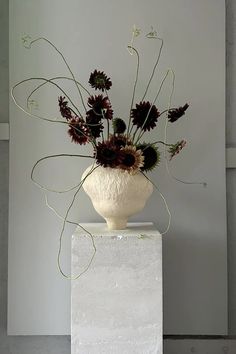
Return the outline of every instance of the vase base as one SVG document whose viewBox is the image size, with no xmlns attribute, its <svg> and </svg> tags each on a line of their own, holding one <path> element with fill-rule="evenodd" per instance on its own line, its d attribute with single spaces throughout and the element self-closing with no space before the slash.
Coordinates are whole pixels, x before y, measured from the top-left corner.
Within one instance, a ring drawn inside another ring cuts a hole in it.
<svg viewBox="0 0 236 354">
<path fill-rule="evenodd" d="M 114 218 L 105 218 L 107 225 L 108 229 L 111 230 L 123 230 L 127 228 L 127 219 L 125 218 L 118 218 L 120 219 Z"/>
</svg>

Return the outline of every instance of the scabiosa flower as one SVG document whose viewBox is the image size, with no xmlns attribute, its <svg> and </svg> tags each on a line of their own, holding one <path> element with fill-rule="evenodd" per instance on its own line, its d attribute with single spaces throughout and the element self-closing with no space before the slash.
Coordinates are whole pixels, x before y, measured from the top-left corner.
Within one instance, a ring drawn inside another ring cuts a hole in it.
<svg viewBox="0 0 236 354">
<path fill-rule="evenodd" d="M 118 166 L 120 164 L 121 160 L 121 154 L 119 149 L 114 145 L 112 145 L 109 141 L 105 141 L 103 142 L 98 142 L 96 153 L 95 158 L 96 156 L 97 163 L 104 167 L 109 167 L 114 168 Z"/>
<path fill-rule="evenodd" d="M 101 117 L 95 114 L 94 114 L 93 110 L 91 110 L 86 113 L 86 123 L 88 127 L 92 137 L 95 138 L 95 139 L 100 137 L 101 135 L 102 130 L 103 132 L 104 127 L 101 120 Z"/>
<path fill-rule="evenodd" d="M 104 91 L 105 90 L 109 90 L 112 85 L 111 79 L 107 77 L 105 73 L 100 71 L 94 70 L 93 74 L 92 72 L 89 79 L 89 84 L 90 84 L 92 88 Z"/>
<path fill-rule="evenodd" d="M 115 118 L 114 120 L 113 118 L 112 124 L 114 132 L 114 134 L 123 134 L 125 132 L 126 128 L 126 124 L 123 119 L 119 118 Z"/>
<path fill-rule="evenodd" d="M 139 128 L 143 127 L 141 128 L 145 131 L 147 130 L 149 131 L 155 127 L 159 116 L 161 115 L 155 105 L 151 105 L 149 101 L 145 102 L 144 101 L 137 104 L 136 103 L 136 108 L 132 109 L 131 111 L 131 115 L 133 124 L 137 126 Z"/>
<path fill-rule="evenodd" d="M 135 146 L 128 145 L 122 148 L 121 149 L 122 157 L 122 161 L 118 168 L 125 170 L 131 174 L 135 174 L 140 168 L 142 168 L 144 162 L 144 158 L 141 150 L 137 150 Z"/>
<path fill-rule="evenodd" d="M 59 107 L 61 115 L 68 120 L 68 119 L 72 118 L 72 114 L 71 110 L 68 106 L 68 101 L 65 101 L 65 97 L 60 96 L 58 99 Z"/>
<path fill-rule="evenodd" d="M 168 120 L 173 123 L 174 122 L 178 120 L 178 119 L 184 115 L 189 106 L 187 103 L 184 106 L 174 109 L 169 110 L 168 115 Z"/>
<path fill-rule="evenodd" d="M 168 150 L 168 151 L 170 154 L 170 160 L 175 156 L 185 147 L 187 142 L 184 140 L 180 140 L 182 141 L 178 141 L 176 144 L 172 144 Z"/>
<path fill-rule="evenodd" d="M 118 135 L 110 135 L 109 140 L 110 143 L 120 149 L 121 148 L 131 144 L 131 140 L 126 135 L 120 134 Z"/>
<path fill-rule="evenodd" d="M 144 157 L 144 163 L 141 169 L 141 170 L 145 171 L 149 171 L 153 169 L 157 166 L 160 161 L 160 153 L 157 147 L 154 145 L 146 143 L 145 143 L 137 145 L 139 146 L 136 147 L 141 150 Z"/>
<path fill-rule="evenodd" d="M 90 135 L 89 129 L 86 127 L 85 123 L 82 118 L 76 117 L 72 117 L 74 118 L 69 119 L 69 128 L 68 133 L 71 137 L 73 142 L 74 142 L 81 145 L 85 144 L 89 141 Z"/>
<path fill-rule="evenodd" d="M 88 99 L 88 105 L 92 110 L 94 114 L 103 117 L 101 118 L 112 119 L 113 115 L 113 111 L 109 100 L 107 96 L 105 97 L 102 95 L 93 96 L 90 96 Z"/>
</svg>

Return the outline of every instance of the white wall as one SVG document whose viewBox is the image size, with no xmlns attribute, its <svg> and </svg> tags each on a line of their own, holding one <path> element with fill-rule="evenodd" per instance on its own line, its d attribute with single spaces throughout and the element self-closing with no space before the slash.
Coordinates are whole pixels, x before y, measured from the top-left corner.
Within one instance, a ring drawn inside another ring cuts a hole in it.
<svg viewBox="0 0 236 354">
<path fill-rule="evenodd" d="M 54 354 L 68 354 L 70 351 L 70 345 L 67 337 L 44 336 L 36 337 L 6 337 L 6 313 L 7 301 L 6 296 L 7 292 L 6 288 L 7 282 L 6 274 L 7 268 L 7 229 L 8 207 L 8 142 L 1 142 L 0 147 L 0 210 L 0 297 L 0 352 L 6 354 L 43 354 L 47 353 Z M 234 120 L 236 109 L 236 101 L 234 85 L 236 75 L 235 66 L 235 58 L 236 4 L 234 0 L 227 0 L 227 47 L 228 51 L 227 70 L 227 96 L 228 100 L 227 109 L 227 140 L 229 144 L 236 144 L 235 138 Z M 236 333 L 236 318 L 234 314 L 236 311 L 236 298 L 235 294 L 236 274 L 235 256 L 236 250 L 234 239 L 235 239 L 236 225 L 235 221 L 236 205 L 233 189 L 236 183 L 236 172 L 232 170 L 227 172 L 228 206 L 228 230 L 229 252 L 229 260 L 228 264 L 229 272 L 229 330 L 232 335 Z M 226 348 L 229 342 L 222 340 L 213 341 L 191 340 L 182 340 L 165 341 L 164 354 L 172 354 L 183 353 L 183 347 L 187 348 L 189 353 L 193 347 L 200 353 L 217 354 L 217 350 L 221 353 L 235 353 L 236 349 L 236 341 L 230 341 L 229 350 Z M 6 27 L 7 13 L 7 0 L 1 2 L 1 7 L 0 26 L 2 35 L 1 38 L 7 45 L 8 28 Z M 1 92 L 8 91 L 8 82 L 0 80 Z M 0 75 L 7 76 L 8 67 L 0 64 Z M 4 99 L 1 108 L 7 111 L 8 105 L 7 100 Z M 1 50 L 0 54 L 1 61 L 6 52 Z M 6 121 L 7 119 L 0 117 L 1 121 Z"/>
<path fill-rule="evenodd" d="M 119 2 L 104 0 L 100 2 L 71 1 L 69 8 L 66 2 L 51 1 L 50 9 L 47 1 L 24 0 L 24 3 L 12 0 L 10 10 L 10 85 L 29 76 L 42 75 L 46 77 L 66 72 L 60 60 L 45 43 L 29 51 L 23 48 L 19 39 L 21 33 L 29 33 L 33 37 L 38 35 L 48 37 L 64 52 L 82 83 L 86 83 L 94 65 L 106 69 L 114 82 L 110 95 L 116 115 L 125 117 L 129 108 L 135 69 L 131 58 L 125 48 L 130 38 L 130 31 L 133 23 L 137 23 L 146 34 L 151 23 L 165 39 L 165 45 L 159 67 L 159 72 L 146 99 L 151 100 L 155 95 L 163 73 L 171 66 L 176 73 L 176 87 L 173 104 L 189 101 L 191 106 L 187 117 L 169 128 L 169 140 L 175 141 L 184 136 L 189 142 L 189 148 L 171 164 L 176 175 L 190 181 L 207 181 L 208 187 L 177 184 L 167 176 L 163 165 L 150 175 L 167 199 L 173 214 L 170 232 L 164 238 L 165 333 L 212 334 L 226 334 L 227 328 L 226 233 L 225 187 L 224 82 L 224 2 L 220 0 L 195 1 L 177 0 L 151 0 L 148 6 L 141 1 L 124 0 Z M 78 151 L 78 147 L 71 144 L 63 129 L 27 118 L 11 103 L 10 118 L 11 127 L 10 172 L 9 284 L 9 334 L 58 334 L 69 333 L 69 287 L 57 272 L 56 263 L 57 246 L 61 223 L 44 207 L 42 194 L 30 181 L 30 171 L 33 164 L 38 158 L 53 153 Z M 75 183 L 88 162 L 82 160 L 77 164 L 48 165 L 41 176 L 54 188 Z M 156 52 L 156 47 L 143 39 L 137 46 L 141 48 L 141 68 L 136 99 L 139 100 L 153 64 Z M 155 193 L 145 209 L 134 219 L 154 221 L 160 231 L 164 230 L 167 222 L 166 212 L 159 195 Z M 81 221 L 100 221 L 99 217 L 93 210 L 87 197 L 81 193 L 77 206 L 71 217 Z M 40 113 L 57 114 L 57 93 L 48 90 L 40 96 Z M 50 193 L 50 199 L 63 214 L 69 199 L 54 198 Z M 167 85 L 158 102 L 160 109 L 166 108 L 171 85 Z M 152 139 L 162 138 L 163 134 L 157 133 L 164 128 L 160 121 L 159 128 L 152 132 Z M 61 23 L 69 16 L 71 22 L 67 29 L 61 28 Z M 20 91 L 18 98 L 22 99 L 25 91 Z M 67 260 L 70 253 L 68 247 Z M 28 281 L 32 285 L 29 290 Z"/>
</svg>

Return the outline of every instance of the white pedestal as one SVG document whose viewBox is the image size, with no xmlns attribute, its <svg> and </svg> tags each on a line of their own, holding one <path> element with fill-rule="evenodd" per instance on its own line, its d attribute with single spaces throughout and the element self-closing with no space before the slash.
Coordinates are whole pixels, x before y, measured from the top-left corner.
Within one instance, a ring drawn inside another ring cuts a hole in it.
<svg viewBox="0 0 236 354">
<path fill-rule="evenodd" d="M 144 223 L 136 224 L 130 223 L 125 231 L 108 231 L 105 224 L 81 224 L 93 234 L 97 251 L 94 259 L 88 271 L 77 280 L 72 281 L 72 295 L 71 354 L 162 354 L 162 243 L 161 236 L 151 223 Z M 78 229 L 73 236 L 72 247 L 72 275 L 81 272 L 88 263 L 93 251 L 91 240 L 83 230 Z"/>
</svg>

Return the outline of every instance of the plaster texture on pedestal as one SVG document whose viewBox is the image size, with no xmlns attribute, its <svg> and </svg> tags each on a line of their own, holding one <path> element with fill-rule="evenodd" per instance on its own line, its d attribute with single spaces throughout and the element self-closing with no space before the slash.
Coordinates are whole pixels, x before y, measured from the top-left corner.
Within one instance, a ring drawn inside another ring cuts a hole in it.
<svg viewBox="0 0 236 354">
<path fill-rule="evenodd" d="M 136 226 L 128 225 L 128 230 L 122 231 L 105 231 L 104 223 L 97 227 L 84 226 L 94 235 L 97 252 L 89 270 L 80 278 L 72 283 L 72 324 L 71 328 L 72 354 L 162 354 L 162 249 L 161 236 L 151 225 Z M 77 231 L 73 236 L 72 249 L 72 272 L 75 276 L 87 264 L 92 253 L 91 240 L 84 232 Z"/>
<path fill-rule="evenodd" d="M 96 211 L 106 220 L 109 229 L 114 230 L 126 229 L 126 226 L 128 217 L 137 213 L 143 209 L 147 201 L 153 190 L 153 185 L 142 173 L 138 172 L 136 174 L 132 175 L 126 171 L 119 169 L 98 167 L 90 174 L 92 167 L 91 165 L 82 175 L 82 180 L 88 175 L 83 184 L 83 188 L 90 198 Z"/>
</svg>

